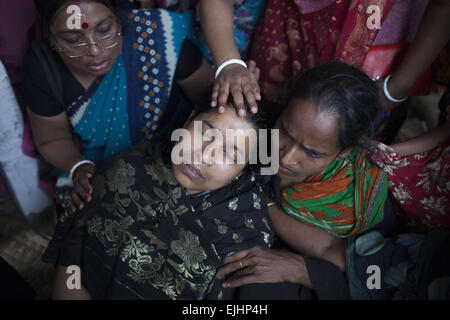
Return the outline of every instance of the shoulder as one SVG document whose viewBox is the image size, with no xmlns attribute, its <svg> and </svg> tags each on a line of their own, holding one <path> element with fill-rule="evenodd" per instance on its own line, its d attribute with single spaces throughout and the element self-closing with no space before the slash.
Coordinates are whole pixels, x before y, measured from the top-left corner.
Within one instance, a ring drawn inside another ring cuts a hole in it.
<svg viewBox="0 0 450 320">
<path fill-rule="evenodd" d="M 39 45 L 41 48 L 48 47 L 48 50 L 51 50 L 49 45 L 43 43 L 39 44 L 37 43 L 33 43 L 30 49 L 25 57 L 23 68 L 23 75 L 24 81 L 30 80 L 34 78 L 38 78 L 42 80 L 42 74 L 44 70 L 39 58 L 36 53 L 36 49 Z"/>
<path fill-rule="evenodd" d="M 50 69 L 46 71 L 44 64 L 47 63 L 53 63 L 56 67 L 54 68 L 59 68 L 58 59 L 47 44 L 41 43 L 33 43 L 32 47 L 26 56 L 22 72 L 22 76 L 23 96 L 25 104 L 32 112 L 42 116 L 55 116 L 61 113 L 64 109 L 64 105 L 61 105 L 60 99 L 57 98 L 46 75 L 50 70 Z M 51 60 L 51 62 L 46 62 Z"/>
</svg>

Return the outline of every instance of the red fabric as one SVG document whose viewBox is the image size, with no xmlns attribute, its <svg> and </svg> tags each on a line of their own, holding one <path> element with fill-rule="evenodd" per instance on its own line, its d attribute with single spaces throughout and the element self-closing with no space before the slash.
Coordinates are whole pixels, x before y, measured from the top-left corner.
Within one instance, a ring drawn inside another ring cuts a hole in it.
<svg viewBox="0 0 450 320">
<path fill-rule="evenodd" d="M 437 226 L 441 226 L 450 227 L 450 139 L 440 147 L 430 151 L 401 158 L 393 149 L 380 143 L 378 145 L 371 157 L 372 160 L 387 173 L 390 187 L 391 194 L 393 195 L 395 204 L 400 215 L 410 226 L 428 229 Z"/>
<path fill-rule="evenodd" d="M 381 24 L 395 1 L 391 0 L 379 0 L 375 1 L 355 0 L 342 0 L 320 10 L 314 12 L 302 14 L 296 4 L 292 1 L 268 0 L 265 14 L 255 34 L 249 59 L 255 60 L 257 65 L 262 70 L 260 79 L 265 99 L 269 102 L 264 107 L 271 116 L 276 117 L 280 114 L 283 103 L 283 88 L 290 79 L 304 70 L 314 67 L 324 62 L 332 60 L 339 60 L 359 68 L 363 65 L 364 59 L 378 32 L 377 28 L 372 30 L 367 28 L 367 7 L 372 4 L 380 5 L 381 11 Z"/>
<path fill-rule="evenodd" d="M 396 69 L 406 53 L 410 43 L 405 43 L 403 44 L 375 45 L 371 47 L 365 58 L 361 69 L 373 79 L 383 78 L 392 73 Z M 410 92 L 410 96 L 429 94 L 430 90 L 432 76 L 431 73 L 431 68 L 428 68 L 418 80 L 411 90 Z"/>
</svg>

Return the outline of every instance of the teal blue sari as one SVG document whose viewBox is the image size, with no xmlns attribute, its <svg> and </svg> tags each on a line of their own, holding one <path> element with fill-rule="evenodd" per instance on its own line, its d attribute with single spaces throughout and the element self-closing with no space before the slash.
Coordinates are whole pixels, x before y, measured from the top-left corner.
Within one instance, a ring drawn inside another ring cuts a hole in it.
<svg viewBox="0 0 450 320">
<path fill-rule="evenodd" d="M 188 12 L 180 14 L 159 9 L 157 10 L 135 10 L 122 13 L 123 34 L 123 45 L 122 52 L 112 68 L 107 74 L 100 78 L 77 100 L 68 109 L 68 115 L 73 128 L 73 132 L 81 138 L 81 152 L 85 158 L 94 162 L 97 166 L 115 154 L 134 145 L 139 141 L 145 138 L 150 139 L 159 128 L 159 124 L 169 98 L 176 67 L 182 44 L 191 27 L 192 13 Z M 61 173 L 56 184 L 57 192 L 57 201 L 66 207 L 70 198 L 73 184 L 65 173 Z"/>
</svg>

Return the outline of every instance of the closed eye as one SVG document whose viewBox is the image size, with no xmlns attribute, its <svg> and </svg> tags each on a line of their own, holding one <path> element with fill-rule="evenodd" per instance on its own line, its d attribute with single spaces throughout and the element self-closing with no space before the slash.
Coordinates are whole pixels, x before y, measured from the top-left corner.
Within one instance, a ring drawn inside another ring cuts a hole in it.
<svg viewBox="0 0 450 320">
<path fill-rule="evenodd" d="M 81 40 L 81 38 L 71 39 L 67 39 L 67 38 L 63 40 L 69 44 L 73 45 L 79 43 Z"/>
<path fill-rule="evenodd" d="M 97 30 L 98 33 L 105 34 L 111 31 L 111 26 L 107 26 L 109 27 L 104 27 L 102 28 Z"/>
</svg>

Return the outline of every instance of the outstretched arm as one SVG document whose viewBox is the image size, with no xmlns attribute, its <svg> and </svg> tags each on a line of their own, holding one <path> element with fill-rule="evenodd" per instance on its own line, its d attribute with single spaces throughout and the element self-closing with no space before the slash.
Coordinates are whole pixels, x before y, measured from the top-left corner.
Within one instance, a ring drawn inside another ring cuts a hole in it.
<svg viewBox="0 0 450 320">
<path fill-rule="evenodd" d="M 445 124 L 433 129 L 428 132 L 417 137 L 404 142 L 394 144 L 390 146 L 398 154 L 403 157 L 414 154 L 425 152 L 429 150 L 433 149 L 439 146 L 449 139 L 450 139 L 450 121 L 447 121 Z"/>
<path fill-rule="evenodd" d="M 438 56 L 441 51 L 445 46 L 450 38 L 450 30 L 449 26 L 450 16 L 450 0 L 435 0 L 430 2 L 424 14 L 417 33 L 414 40 L 398 68 L 392 75 L 388 83 L 388 92 L 395 98 L 401 98 L 407 96 L 414 85 L 419 78 Z M 382 109 L 392 109 L 399 104 L 388 101 L 383 94 L 380 94 Z"/>
<path fill-rule="evenodd" d="M 345 269 L 345 257 L 344 253 L 347 241 L 336 237 L 329 233 L 306 224 L 286 214 L 279 205 L 269 206 L 269 214 L 276 233 L 284 242 L 297 252 L 305 256 L 326 260 L 334 264 L 344 271 Z"/>
<path fill-rule="evenodd" d="M 28 109 L 28 113 L 32 129 L 34 141 L 40 154 L 52 165 L 59 170 L 69 174 L 73 166 L 80 161 L 85 159 L 78 150 L 73 141 L 69 121 L 65 112 L 63 112 L 56 116 L 50 117 L 39 116 Z M 70 206 L 73 212 L 78 208 L 82 209 L 84 205 L 84 201 L 90 201 L 92 196 L 93 188 L 89 181 L 93 176 L 95 172 L 95 167 L 89 164 L 84 164 L 76 169 L 73 178 L 74 186 Z"/>
<path fill-rule="evenodd" d="M 202 28 L 207 44 L 211 52 L 216 68 L 225 62 L 231 59 L 242 59 L 235 42 L 233 28 L 234 24 L 233 11 L 233 0 L 200 0 L 200 16 Z M 252 113 L 257 113 L 257 108 L 256 101 L 261 99 L 259 86 L 255 75 L 245 67 L 239 64 L 230 64 L 220 72 L 215 80 L 213 89 L 211 106 L 215 107 L 219 106 L 219 112 L 223 112 L 229 95 L 232 95 L 240 116 L 245 116 L 247 111 L 245 107 L 244 100 L 245 98 Z"/>
</svg>

